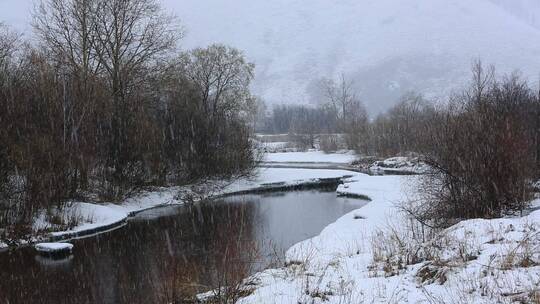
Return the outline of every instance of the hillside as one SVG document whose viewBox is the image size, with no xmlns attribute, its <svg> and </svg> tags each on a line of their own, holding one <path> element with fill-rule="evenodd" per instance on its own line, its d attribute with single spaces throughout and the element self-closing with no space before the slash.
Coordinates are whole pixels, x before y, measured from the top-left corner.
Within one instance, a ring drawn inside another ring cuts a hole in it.
<svg viewBox="0 0 540 304">
<path fill-rule="evenodd" d="M 534 0 L 490 0 L 494 3 L 500 6 L 526 23 L 536 28 L 540 29 L 540 1 Z"/>
<path fill-rule="evenodd" d="M 500 73 L 508 73 L 518 68 L 534 83 L 540 70 L 540 28 L 532 26 L 534 18 L 525 16 L 528 7 L 537 8 L 533 1 L 520 0 L 520 6 L 510 7 L 510 2 L 505 0 L 420 0 L 413 3 L 395 0 L 343 0 L 330 2 L 323 0 L 304 1 L 294 0 L 241 0 L 233 2 L 217 0 L 204 1 L 186 0 L 181 6 L 190 8 L 183 10 L 171 0 L 168 5 L 178 7 L 178 14 L 189 31 L 184 47 L 191 47 L 218 41 L 230 44 L 244 50 L 257 65 L 256 92 L 271 103 L 294 102 L 311 102 L 317 99 L 317 80 L 323 77 L 330 77 L 345 73 L 352 78 L 371 112 L 382 111 L 405 91 L 417 90 L 433 97 L 444 96 L 467 80 L 471 61 L 479 56 L 484 62 L 495 64 Z"/>
</svg>

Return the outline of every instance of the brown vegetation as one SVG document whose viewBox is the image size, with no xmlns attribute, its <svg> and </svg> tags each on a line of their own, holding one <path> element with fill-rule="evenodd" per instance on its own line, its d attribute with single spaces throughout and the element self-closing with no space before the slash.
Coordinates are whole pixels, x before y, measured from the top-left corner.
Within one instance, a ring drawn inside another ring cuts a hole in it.
<svg viewBox="0 0 540 304">
<path fill-rule="evenodd" d="M 531 197 L 531 180 L 538 176 L 538 158 L 537 149 L 540 136 L 538 125 L 540 118 L 540 105 L 539 96 L 535 95 L 524 81 L 515 76 L 508 77 L 500 81 L 496 80 L 492 71 L 485 72 L 479 62 L 474 69 L 474 79 L 472 87 L 464 93 L 454 97 L 446 107 L 436 113 L 431 127 L 428 144 L 423 151 L 426 160 L 434 170 L 425 177 L 423 190 L 424 194 L 423 202 L 410 211 L 420 217 L 422 221 L 438 226 L 447 226 L 462 218 L 492 218 L 523 209 Z"/>
<path fill-rule="evenodd" d="M 37 211 L 62 207 L 67 201 L 92 196 L 103 200 L 118 201 L 141 187 L 186 183 L 210 177 L 226 178 L 248 172 L 255 163 L 248 120 L 253 109 L 254 100 L 248 89 L 253 76 L 253 65 L 246 62 L 242 54 L 233 48 L 217 45 L 180 54 L 176 53 L 176 43 L 183 35 L 174 18 L 163 13 L 157 1 L 137 0 L 122 1 L 86 0 L 42 0 L 35 10 L 33 24 L 40 46 L 33 46 L 18 39 L 16 34 L 0 26 L 0 170 L 0 226 L 5 238 L 25 235 Z"/>
</svg>

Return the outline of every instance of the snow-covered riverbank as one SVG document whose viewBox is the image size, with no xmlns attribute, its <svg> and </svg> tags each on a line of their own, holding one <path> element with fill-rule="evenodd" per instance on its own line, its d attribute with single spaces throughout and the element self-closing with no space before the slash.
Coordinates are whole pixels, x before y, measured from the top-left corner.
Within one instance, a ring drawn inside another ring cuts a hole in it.
<svg viewBox="0 0 540 304">
<path fill-rule="evenodd" d="M 362 295 L 358 280 L 367 270 L 371 256 L 370 246 L 372 233 L 384 226 L 388 219 L 393 217 L 393 204 L 398 202 L 404 198 L 402 188 L 407 177 L 393 176 L 370 176 L 362 174 L 356 174 L 351 183 L 340 186 L 338 190 L 339 194 L 360 195 L 369 197 L 372 201 L 363 208 L 351 212 L 327 227 L 318 236 L 295 245 L 286 254 L 288 267 L 268 270 L 257 275 L 258 287 L 251 296 L 242 299 L 241 303 L 306 303 L 311 298 L 322 301 L 330 297 L 330 290 L 336 302 L 343 303 L 344 295 L 356 299 Z M 318 298 L 317 290 L 322 291 Z M 366 285 L 367 290 L 374 288 Z"/>
<path fill-rule="evenodd" d="M 296 244 L 287 251 L 283 268 L 265 270 L 249 279 L 249 296 L 241 299 L 240 303 L 492 303 L 510 303 L 515 302 L 536 303 L 540 298 L 540 213 L 538 209 L 525 216 L 490 220 L 481 219 L 465 221 L 422 240 L 409 226 L 411 221 L 400 210 L 399 205 L 413 196 L 418 176 L 371 176 L 344 170 L 273 168 L 260 168 L 252 180 L 244 179 L 221 187 L 209 196 L 215 196 L 260 190 L 277 189 L 320 182 L 325 179 L 343 178 L 347 183 L 339 186 L 336 194 L 370 199 L 366 206 L 348 213 L 324 229 L 318 236 Z M 86 221 L 69 231 L 56 231 L 50 235 L 64 240 L 104 228 L 119 228 L 132 214 L 156 207 L 186 203 L 177 194 L 190 188 L 176 187 L 142 194 L 119 204 L 74 203 L 72 207 Z M 279 164 L 289 162 L 291 158 L 280 156 Z M 38 219 L 35 225 L 46 225 Z M 535 206 L 540 208 L 540 201 L 534 201 Z"/>
<path fill-rule="evenodd" d="M 118 204 L 107 203 L 103 204 L 79 202 L 72 203 L 65 211 L 66 216 L 76 216 L 80 221 L 75 227 L 66 231 L 55 231 L 51 224 L 45 221 L 43 216 L 37 218 L 33 227 L 35 231 L 54 230 L 48 234 L 34 237 L 31 242 L 67 240 L 119 228 L 123 226 L 128 218 L 134 214 L 150 209 L 162 206 L 183 204 L 186 202 L 177 194 L 190 191 L 190 187 L 172 187 L 157 190 L 153 192 L 145 192 Z M 242 179 L 229 184 L 224 183 L 222 187 L 216 187 L 220 189 L 207 196 L 225 195 L 248 191 L 277 189 L 308 184 L 316 184 L 322 179 L 350 177 L 351 172 L 342 170 L 319 170 L 275 168 L 260 168 L 253 179 Z M 0 242 L 0 249 L 8 246 Z M 22 241 L 23 245 L 28 241 Z"/>
<path fill-rule="evenodd" d="M 356 174 L 352 182 L 339 187 L 338 193 L 352 195 L 368 196 L 371 200 L 369 204 L 344 216 L 324 229 L 320 235 L 300 243 L 288 250 L 284 268 L 266 270 L 250 279 L 257 286 L 248 297 L 242 299 L 240 303 L 424 303 L 533 303 L 540 300 L 540 210 L 523 217 L 487 220 L 483 219 L 464 221 L 427 239 L 425 244 L 407 230 L 407 220 L 397 206 L 407 198 L 406 193 L 412 193 L 417 177 L 391 176 L 371 176 Z"/>
</svg>

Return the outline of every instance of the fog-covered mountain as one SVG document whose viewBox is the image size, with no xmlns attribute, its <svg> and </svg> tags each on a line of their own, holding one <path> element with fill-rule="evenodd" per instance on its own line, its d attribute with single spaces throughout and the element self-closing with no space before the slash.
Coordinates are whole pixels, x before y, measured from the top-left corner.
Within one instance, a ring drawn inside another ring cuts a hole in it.
<svg viewBox="0 0 540 304">
<path fill-rule="evenodd" d="M 540 29 L 540 0 L 490 0 L 494 3 L 500 6 L 512 14 L 516 17 L 522 20 L 532 26 Z"/>
<path fill-rule="evenodd" d="M 173 0 L 166 0 L 171 7 L 177 7 L 179 16 L 188 29 L 185 47 L 222 42 L 241 48 L 257 65 L 256 92 L 270 103 L 309 102 L 316 88 L 315 82 L 322 77 L 335 77 L 343 72 L 354 80 L 357 88 L 371 112 L 377 112 L 386 108 L 407 90 L 417 90 L 429 96 L 444 96 L 467 81 L 472 60 L 480 57 L 484 62 L 496 64 L 499 73 L 507 73 L 519 68 L 531 81 L 536 81 L 540 68 L 540 22 L 534 13 L 540 10 L 539 0 L 417 0 L 413 1 L 393 0 L 212 0 L 183 0 L 180 6 Z"/>
</svg>

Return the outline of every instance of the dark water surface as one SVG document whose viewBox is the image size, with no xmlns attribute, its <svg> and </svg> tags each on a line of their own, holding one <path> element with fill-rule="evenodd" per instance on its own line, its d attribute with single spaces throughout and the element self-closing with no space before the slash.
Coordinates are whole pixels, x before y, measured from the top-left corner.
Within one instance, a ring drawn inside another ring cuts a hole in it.
<svg viewBox="0 0 540 304">
<path fill-rule="evenodd" d="M 38 256 L 31 247 L 0 254 L 0 303 L 165 303 L 182 294 L 191 294 L 217 287 L 266 267 L 283 257 L 283 252 L 296 243 L 319 234 L 323 228 L 345 214 L 364 205 L 364 201 L 337 197 L 335 192 L 318 190 L 294 192 L 235 196 L 193 205 L 155 209 L 142 213 L 130 220 L 127 226 L 121 229 L 94 237 L 73 241 L 75 247 L 71 258 L 60 260 L 46 259 Z"/>
</svg>

